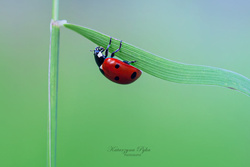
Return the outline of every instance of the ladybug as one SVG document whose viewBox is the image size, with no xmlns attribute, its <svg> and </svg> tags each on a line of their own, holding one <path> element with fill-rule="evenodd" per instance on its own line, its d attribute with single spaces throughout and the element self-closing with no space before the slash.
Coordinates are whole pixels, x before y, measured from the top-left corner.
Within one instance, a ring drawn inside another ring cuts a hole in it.
<svg viewBox="0 0 250 167">
<path fill-rule="evenodd" d="M 110 37 L 109 45 L 108 45 L 106 50 L 102 47 L 99 46 L 95 48 L 94 53 L 95 60 L 101 72 L 105 77 L 114 82 L 120 84 L 129 84 L 135 81 L 140 77 L 142 72 L 138 69 L 130 65 L 131 63 L 135 63 L 137 61 L 122 61 L 115 58 L 113 58 L 115 53 L 119 51 L 120 51 L 122 45 L 122 41 L 120 41 L 120 45 L 118 49 L 112 53 L 110 57 L 108 58 L 107 59 L 108 54 L 108 50 L 110 46 L 112 41 L 112 37 Z M 103 53 L 105 50 L 105 56 Z"/>
</svg>

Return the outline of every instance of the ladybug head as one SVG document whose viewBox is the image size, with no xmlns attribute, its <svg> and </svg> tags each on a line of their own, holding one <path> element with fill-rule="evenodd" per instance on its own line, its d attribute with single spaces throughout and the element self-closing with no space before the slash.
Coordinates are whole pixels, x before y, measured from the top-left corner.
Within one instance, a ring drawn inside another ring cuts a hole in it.
<svg viewBox="0 0 250 167">
<path fill-rule="evenodd" d="M 94 53 L 95 60 L 99 68 L 101 66 L 105 59 L 106 58 L 102 53 L 105 49 L 102 47 L 99 46 L 95 48 Z"/>
</svg>

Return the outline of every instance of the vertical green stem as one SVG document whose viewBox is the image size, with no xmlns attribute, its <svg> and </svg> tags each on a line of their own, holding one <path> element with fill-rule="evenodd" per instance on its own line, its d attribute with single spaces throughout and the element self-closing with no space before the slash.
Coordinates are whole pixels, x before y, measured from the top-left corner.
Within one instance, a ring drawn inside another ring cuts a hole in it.
<svg viewBox="0 0 250 167">
<path fill-rule="evenodd" d="M 49 61 L 48 82 L 48 87 L 49 109 L 49 113 L 48 134 L 48 161 L 47 166 L 50 167 L 56 167 L 56 150 L 57 128 L 57 112 L 58 90 L 58 75 L 59 45 L 59 41 L 60 29 L 58 24 L 56 21 L 58 20 L 59 4 L 59 0 L 53 0 L 52 13 L 52 20 L 50 24 L 50 42 Z"/>
<path fill-rule="evenodd" d="M 54 20 L 54 21 L 58 20 L 59 10 L 59 0 L 53 0 L 52 3 L 52 20 Z"/>
</svg>

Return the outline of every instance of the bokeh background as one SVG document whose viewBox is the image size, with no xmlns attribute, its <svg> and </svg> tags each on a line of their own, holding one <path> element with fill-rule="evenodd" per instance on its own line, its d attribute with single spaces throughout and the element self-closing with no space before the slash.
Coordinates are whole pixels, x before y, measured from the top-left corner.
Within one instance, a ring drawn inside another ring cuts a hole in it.
<svg viewBox="0 0 250 167">
<path fill-rule="evenodd" d="M 97 46 L 71 30 L 61 28 L 59 78 L 58 129 L 57 167 L 82 166 L 97 167 L 102 166 L 117 167 L 154 166 L 161 167 L 165 166 L 178 167 L 250 167 L 250 98 L 241 93 L 220 87 L 176 84 L 159 79 L 144 73 L 139 80 L 132 84 L 124 86 L 113 83 L 106 79 L 99 71 L 90 50 Z M 217 0 L 191 1 L 179 0 L 175 1 L 165 0 L 146 1 L 140 0 L 108 0 L 104 1 L 80 0 L 74 0 L 68 1 L 60 0 L 60 19 L 66 19 L 68 22 L 86 26 L 127 42 L 161 56 L 173 60 L 186 63 L 214 66 L 232 70 L 250 78 L 250 6 L 250 1 Z M 51 1 L 31 0 L 0 0 L 0 7 L 0 156 L 0 167 L 46 167 L 47 149 L 48 83 L 47 79 L 48 67 L 49 37 L 49 26 L 51 15 Z M 108 152 L 109 146 L 116 146 L 120 148 L 135 148 L 142 145 L 152 150 L 140 156 L 125 156 L 120 152 Z"/>
</svg>

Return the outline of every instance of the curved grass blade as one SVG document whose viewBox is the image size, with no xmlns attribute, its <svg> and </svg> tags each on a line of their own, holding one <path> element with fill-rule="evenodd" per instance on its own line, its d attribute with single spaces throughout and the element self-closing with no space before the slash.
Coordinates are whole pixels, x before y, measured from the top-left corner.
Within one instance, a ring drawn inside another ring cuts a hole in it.
<svg viewBox="0 0 250 167">
<path fill-rule="evenodd" d="M 137 62 L 132 65 L 147 73 L 159 78 L 169 81 L 177 83 L 189 84 L 193 84 L 212 85 L 224 87 L 239 91 L 249 96 L 250 96 L 250 79 L 249 79 L 242 75 L 231 71 L 219 68 L 207 66 L 186 64 L 173 61 L 157 56 L 144 50 L 127 43 L 124 41 L 120 52 L 116 52 L 116 56 L 122 59 L 127 60 L 136 60 Z M 110 37 L 104 34 L 88 28 L 72 24 L 64 24 L 65 27 L 74 31 L 80 34 L 99 46 L 103 46 L 105 48 L 109 42 Z M 112 52 L 116 50 L 119 46 L 119 40 L 114 40 L 113 38 L 109 51 Z"/>
</svg>

